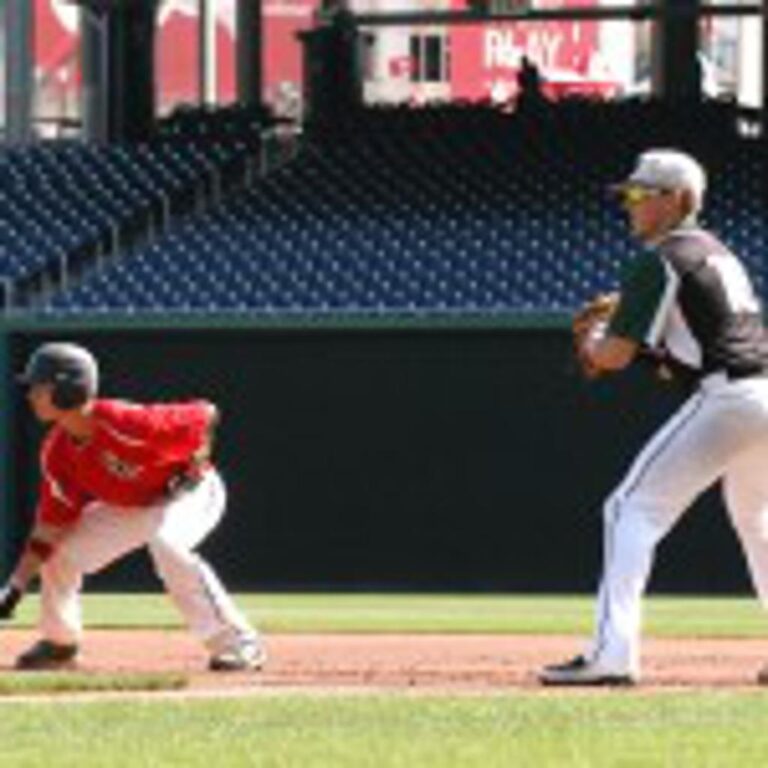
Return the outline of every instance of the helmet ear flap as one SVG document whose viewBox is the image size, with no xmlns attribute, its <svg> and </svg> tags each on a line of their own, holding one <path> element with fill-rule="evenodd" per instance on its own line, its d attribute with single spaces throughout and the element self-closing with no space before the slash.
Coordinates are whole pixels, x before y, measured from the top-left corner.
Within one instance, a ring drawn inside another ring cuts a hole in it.
<svg viewBox="0 0 768 768">
<path fill-rule="evenodd" d="M 88 394 L 85 387 L 81 384 L 63 379 L 55 382 L 51 392 L 51 402 L 57 409 L 64 410 L 71 410 L 84 405 L 88 398 Z"/>
</svg>

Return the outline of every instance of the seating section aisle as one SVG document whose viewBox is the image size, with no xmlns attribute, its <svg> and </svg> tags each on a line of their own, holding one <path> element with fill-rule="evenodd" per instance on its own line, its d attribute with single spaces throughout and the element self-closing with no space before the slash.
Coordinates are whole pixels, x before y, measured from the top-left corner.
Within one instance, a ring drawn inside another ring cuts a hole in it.
<svg viewBox="0 0 768 768">
<path fill-rule="evenodd" d="M 96 146 L 75 142 L 47 142 L 27 147 L 10 147 L 0 153 L 0 280 L 14 287 L 17 302 L 47 286 L 56 286 L 89 261 L 166 226 L 172 215 L 192 211 L 206 198 L 212 198 L 229 179 L 244 175 L 246 165 L 256 157 L 260 127 L 252 121 L 247 126 L 248 141 L 243 139 L 243 129 L 237 124 L 239 134 L 233 135 L 230 122 L 219 119 L 213 124 L 218 134 L 200 128 L 208 123 L 198 118 L 194 132 L 189 129 L 187 121 L 176 117 L 164 125 L 160 137 L 147 144 Z"/>
</svg>

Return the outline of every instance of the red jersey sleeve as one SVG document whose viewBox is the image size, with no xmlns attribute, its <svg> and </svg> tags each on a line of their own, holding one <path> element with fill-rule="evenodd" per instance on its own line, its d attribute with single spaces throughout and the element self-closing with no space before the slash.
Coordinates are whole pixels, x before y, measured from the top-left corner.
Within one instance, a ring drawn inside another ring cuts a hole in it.
<svg viewBox="0 0 768 768">
<path fill-rule="evenodd" d="M 206 442 L 211 425 L 217 411 L 213 404 L 203 399 L 184 403 L 169 403 L 142 405 L 119 401 L 100 401 L 100 414 L 105 417 L 106 426 L 136 441 L 151 445 L 153 450 L 167 462 L 183 462 L 189 460 Z"/>
<path fill-rule="evenodd" d="M 67 454 L 67 446 L 62 434 L 55 427 L 44 441 L 41 451 L 40 464 L 41 478 L 36 517 L 38 523 L 59 527 L 69 526 L 78 521 L 89 496 L 78 485 L 72 471 L 73 465 L 71 459 Z"/>
</svg>

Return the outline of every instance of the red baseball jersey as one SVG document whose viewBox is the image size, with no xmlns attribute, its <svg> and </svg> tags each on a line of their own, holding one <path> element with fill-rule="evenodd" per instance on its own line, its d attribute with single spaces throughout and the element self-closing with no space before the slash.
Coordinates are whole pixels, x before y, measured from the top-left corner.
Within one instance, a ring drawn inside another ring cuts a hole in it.
<svg viewBox="0 0 768 768">
<path fill-rule="evenodd" d="M 205 444 L 214 407 L 206 401 L 146 405 L 117 400 L 100 400 L 94 402 L 92 435 L 88 441 L 79 442 L 56 424 L 48 434 L 41 449 L 41 490 L 36 517 L 40 523 L 58 526 L 70 525 L 78 520 L 85 505 L 96 500 L 127 508 L 147 506 L 159 500 L 168 493 L 169 483 L 189 465 L 193 455 Z"/>
</svg>

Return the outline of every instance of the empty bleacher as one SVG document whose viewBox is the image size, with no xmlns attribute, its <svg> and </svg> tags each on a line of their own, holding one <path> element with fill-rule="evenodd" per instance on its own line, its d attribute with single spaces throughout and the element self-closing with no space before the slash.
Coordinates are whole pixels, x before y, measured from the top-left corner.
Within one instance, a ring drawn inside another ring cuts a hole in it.
<svg viewBox="0 0 768 768">
<path fill-rule="evenodd" d="M 229 183 L 242 179 L 258 156 L 260 118 L 234 114 L 224 119 L 217 115 L 215 120 L 174 115 L 162 125 L 158 137 L 147 144 L 98 146 L 72 142 L 53 142 L 3 149 L 0 157 L 0 280 L 4 285 L 6 306 L 21 307 L 66 285 L 86 266 L 143 239 L 153 238 L 168 226 L 173 217 L 205 208 L 206 203 L 215 202 Z"/>
<path fill-rule="evenodd" d="M 621 265 L 639 248 L 628 237 L 622 212 L 607 198 L 606 185 L 626 175 L 638 150 L 660 145 L 683 147 L 701 158 L 711 171 L 712 192 L 704 220 L 748 261 L 764 287 L 764 255 L 768 231 L 762 175 L 764 152 L 761 144 L 738 137 L 725 107 L 703 105 L 698 112 L 672 112 L 659 105 L 633 102 L 613 105 L 566 101 L 525 119 L 477 106 L 375 109 L 331 125 L 315 126 L 297 159 L 202 215 L 185 220 L 150 245 L 133 249 L 120 259 L 53 296 L 45 306 L 46 313 L 93 312 L 141 313 L 162 312 L 288 314 L 490 315 L 568 311 L 596 291 L 615 285 Z"/>
</svg>

